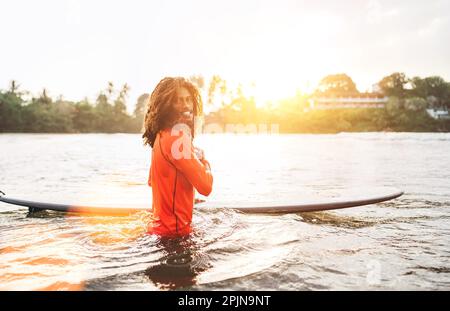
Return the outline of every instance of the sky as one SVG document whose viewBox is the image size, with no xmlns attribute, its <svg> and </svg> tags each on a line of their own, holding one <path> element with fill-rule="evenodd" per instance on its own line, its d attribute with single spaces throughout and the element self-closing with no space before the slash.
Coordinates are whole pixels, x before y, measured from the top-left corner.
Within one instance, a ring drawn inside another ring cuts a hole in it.
<svg viewBox="0 0 450 311">
<path fill-rule="evenodd" d="M 405 72 L 408 77 L 439 75 L 450 81 L 450 0 L 309 0 L 229 0 L 225 1 L 203 0 L 178 1 L 142 0 L 16 0 L 0 2 L 0 89 L 6 89 L 13 78 L 22 88 L 36 95 L 45 87 L 53 98 L 62 94 L 66 99 L 77 101 L 87 97 L 93 100 L 110 80 L 118 87 L 126 83 L 131 87 L 128 108 L 131 112 L 139 95 L 151 92 L 161 78 L 168 76 L 188 76 L 199 74 L 209 77 L 217 73 L 232 84 L 256 85 L 252 90 L 258 101 L 273 100 L 293 95 L 297 90 L 308 91 L 315 87 L 320 79 L 328 74 L 347 73 L 355 82 L 360 91 L 368 90 L 383 77 L 397 71 Z"/>
</svg>

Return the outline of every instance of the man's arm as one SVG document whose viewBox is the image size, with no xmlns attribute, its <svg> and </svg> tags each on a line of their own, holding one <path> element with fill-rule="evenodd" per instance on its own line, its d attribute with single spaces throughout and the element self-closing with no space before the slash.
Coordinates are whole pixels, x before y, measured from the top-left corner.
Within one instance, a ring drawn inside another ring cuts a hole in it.
<svg viewBox="0 0 450 311">
<path fill-rule="evenodd" d="M 166 136 L 165 139 L 161 140 L 165 154 L 170 161 L 188 180 L 200 194 L 207 196 L 211 193 L 212 189 L 213 179 L 209 162 L 205 159 L 199 159 L 196 154 L 195 149 L 190 142 L 190 138 L 188 141 L 182 134 L 178 136 Z M 187 149 L 180 151 L 177 147 L 179 146 Z M 177 153 L 176 155 L 172 154 L 174 149 Z M 174 144 L 177 144 L 174 148 Z"/>
</svg>

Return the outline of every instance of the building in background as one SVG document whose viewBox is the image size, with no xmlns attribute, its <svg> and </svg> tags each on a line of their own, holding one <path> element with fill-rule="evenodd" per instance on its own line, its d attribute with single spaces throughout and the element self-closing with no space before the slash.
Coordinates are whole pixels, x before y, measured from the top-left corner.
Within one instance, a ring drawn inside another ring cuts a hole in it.
<svg viewBox="0 0 450 311">
<path fill-rule="evenodd" d="M 343 97 L 335 96 L 325 96 L 323 95 L 311 98 L 309 101 L 310 107 L 312 109 L 335 109 L 358 108 L 385 108 L 386 104 L 388 101 L 388 97 L 377 92 L 378 93 L 361 93 L 356 96 L 341 96 Z"/>
<path fill-rule="evenodd" d="M 430 109 L 426 109 L 427 112 L 432 118 L 437 119 L 450 119 L 449 111 L 446 109 L 441 109 L 432 108 Z"/>
</svg>

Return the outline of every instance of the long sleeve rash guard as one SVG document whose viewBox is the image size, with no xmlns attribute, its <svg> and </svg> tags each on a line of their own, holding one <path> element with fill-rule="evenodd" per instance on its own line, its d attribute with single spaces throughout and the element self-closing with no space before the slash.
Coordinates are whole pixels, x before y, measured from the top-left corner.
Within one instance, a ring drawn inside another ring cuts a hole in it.
<svg viewBox="0 0 450 311">
<path fill-rule="evenodd" d="M 207 196 L 211 193 L 212 189 L 213 179 L 209 163 L 204 159 L 197 158 L 192 145 L 192 140 L 181 131 L 176 135 L 172 134 L 170 128 L 159 132 L 156 138 L 152 151 L 152 158 L 148 181 L 148 185 L 152 188 L 152 194 L 153 200 L 152 204 L 153 216 L 148 228 L 148 233 L 167 236 L 170 235 L 185 235 L 191 233 L 191 225 L 194 202 L 194 188 L 201 194 Z"/>
</svg>

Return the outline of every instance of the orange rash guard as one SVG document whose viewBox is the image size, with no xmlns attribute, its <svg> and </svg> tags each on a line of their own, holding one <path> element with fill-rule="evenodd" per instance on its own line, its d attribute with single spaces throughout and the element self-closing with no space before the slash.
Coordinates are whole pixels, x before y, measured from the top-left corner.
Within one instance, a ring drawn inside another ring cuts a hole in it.
<svg viewBox="0 0 450 311">
<path fill-rule="evenodd" d="M 148 228 L 148 233 L 167 236 L 176 235 L 188 235 L 191 231 L 191 225 L 194 200 L 194 187 L 201 194 L 207 196 L 211 193 L 213 181 L 209 163 L 205 159 L 199 160 L 195 154 L 191 139 L 187 141 L 191 147 L 186 151 L 188 155 L 180 158 L 177 154 L 173 155 L 172 146 L 177 143 L 176 148 L 179 144 L 181 139 L 187 139 L 181 131 L 179 135 L 171 135 L 171 130 L 167 129 L 159 132 L 155 140 L 152 150 L 152 158 L 148 181 L 148 185 L 152 188 L 152 198 L 153 196 L 152 208 L 153 216 Z"/>
</svg>

